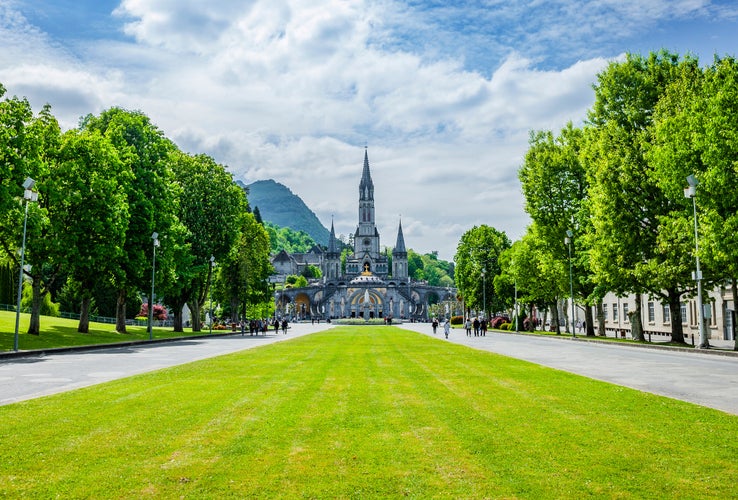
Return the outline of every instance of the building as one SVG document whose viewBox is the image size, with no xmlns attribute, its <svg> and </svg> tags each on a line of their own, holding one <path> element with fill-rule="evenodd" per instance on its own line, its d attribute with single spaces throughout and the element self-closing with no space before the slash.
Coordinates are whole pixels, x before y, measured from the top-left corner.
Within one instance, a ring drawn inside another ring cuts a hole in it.
<svg viewBox="0 0 738 500">
<path fill-rule="evenodd" d="M 362 176 L 359 184 L 358 223 L 354 236 L 353 254 L 348 256 L 343 267 L 332 222 L 326 252 L 318 254 L 318 250 L 311 250 L 310 264 L 319 262 L 323 277 L 306 287 L 285 289 L 275 293 L 276 315 L 301 318 L 365 318 L 391 318 L 403 320 L 424 321 L 429 319 L 429 305 L 456 299 L 456 289 L 436 287 L 409 278 L 408 257 L 400 220 L 391 259 L 381 251 L 380 238 L 375 217 L 374 188 L 368 158 L 368 152 L 365 148 Z M 287 270 L 298 270 L 301 262 L 306 261 L 304 256 L 289 255 L 283 252 L 274 257 L 273 264 L 279 274 L 296 274 Z"/>
</svg>

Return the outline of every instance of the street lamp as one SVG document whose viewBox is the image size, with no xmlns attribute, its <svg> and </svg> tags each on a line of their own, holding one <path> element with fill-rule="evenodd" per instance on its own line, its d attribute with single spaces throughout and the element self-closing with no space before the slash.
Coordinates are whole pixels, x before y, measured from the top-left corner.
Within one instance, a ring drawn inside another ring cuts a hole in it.
<svg viewBox="0 0 738 500">
<path fill-rule="evenodd" d="M 486 273 L 484 269 L 481 273 L 483 280 L 483 319 L 486 319 Z"/>
<path fill-rule="evenodd" d="M 697 303 L 698 315 L 699 337 L 699 348 L 709 348 L 710 346 L 707 338 L 705 326 L 705 312 L 703 307 L 702 294 L 702 276 L 699 257 L 698 234 L 698 226 L 696 208 L 696 189 L 699 183 L 693 174 L 686 177 L 688 183 L 688 187 L 684 189 L 684 196 L 692 199 L 693 203 L 694 232 L 695 238 L 695 249 L 696 271 L 693 275 L 693 279 L 697 282 Z"/>
<path fill-rule="evenodd" d="M 19 278 L 17 297 L 16 316 L 14 339 L 14 351 L 19 351 L 19 325 L 21 305 L 22 295 L 23 274 L 25 250 L 26 232 L 27 226 L 28 206 L 29 202 L 36 202 L 38 199 L 38 193 L 32 190 L 36 182 L 32 178 L 27 177 L 23 184 L 24 190 L 25 210 L 22 241 Z"/>
<path fill-rule="evenodd" d="M 153 241 L 152 273 L 151 288 L 151 296 L 149 301 L 148 322 L 148 326 L 149 340 L 153 340 L 153 311 L 154 297 L 155 275 L 156 249 L 160 244 L 157 232 L 153 232 L 151 237 Z"/>
<path fill-rule="evenodd" d="M 570 322 L 573 338 L 576 338 L 576 328 L 574 325 L 575 308 L 573 290 L 573 278 L 572 269 L 571 250 L 571 246 L 573 234 L 572 230 L 568 229 L 566 232 L 565 244 L 569 245 L 568 246 L 569 262 L 570 286 L 571 308 L 571 317 Z"/>
<path fill-rule="evenodd" d="M 213 316 L 213 307 L 212 290 L 211 283 L 214 265 L 215 261 L 215 257 L 211 254 L 210 261 L 210 270 L 208 282 L 208 286 L 210 298 L 210 319 L 209 324 L 210 334 L 212 334 Z"/>
</svg>

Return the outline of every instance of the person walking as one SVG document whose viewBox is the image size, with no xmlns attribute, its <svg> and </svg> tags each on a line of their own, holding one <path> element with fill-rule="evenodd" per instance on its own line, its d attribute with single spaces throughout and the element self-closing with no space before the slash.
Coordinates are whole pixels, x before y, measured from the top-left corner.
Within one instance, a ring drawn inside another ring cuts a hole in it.
<svg viewBox="0 0 738 500">
<path fill-rule="evenodd" d="M 447 317 L 443 326 L 445 335 L 445 337 L 447 340 L 450 332 L 450 323 Z"/>
<path fill-rule="evenodd" d="M 436 333 L 436 332 L 438 325 L 438 321 L 435 317 L 432 322 L 432 327 L 434 336 Z"/>
<path fill-rule="evenodd" d="M 471 322 L 469 318 L 467 316 L 465 323 L 466 334 L 467 336 L 471 336 L 472 323 Z"/>
</svg>

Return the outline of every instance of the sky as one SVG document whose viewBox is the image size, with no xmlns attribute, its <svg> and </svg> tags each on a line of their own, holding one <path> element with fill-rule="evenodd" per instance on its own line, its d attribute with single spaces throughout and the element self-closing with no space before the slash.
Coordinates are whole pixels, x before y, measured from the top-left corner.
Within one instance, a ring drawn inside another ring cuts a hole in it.
<svg viewBox="0 0 738 500">
<path fill-rule="evenodd" d="M 461 235 L 482 223 L 505 232 L 513 242 L 521 237 L 529 223 L 517 173 L 523 162 L 531 130 L 560 131 L 568 121 L 581 126 L 593 101 L 597 74 L 629 52 L 644 54 L 662 49 L 696 56 L 706 65 L 716 56 L 735 56 L 738 45 L 738 2 L 701 0 L 217 0 L 0 0 L 0 81 L 11 95 L 26 97 L 37 112 L 47 102 L 64 130 L 76 127 L 80 118 L 115 106 L 143 112 L 185 152 L 209 154 L 244 183 L 274 178 L 302 198 L 328 229 L 333 220 L 337 234 L 349 235 L 358 225 L 358 189 L 366 147 L 374 183 L 377 226 L 384 246 L 393 247 L 401 220 L 406 246 L 420 253 L 437 252 L 441 259 L 453 260 Z"/>
</svg>

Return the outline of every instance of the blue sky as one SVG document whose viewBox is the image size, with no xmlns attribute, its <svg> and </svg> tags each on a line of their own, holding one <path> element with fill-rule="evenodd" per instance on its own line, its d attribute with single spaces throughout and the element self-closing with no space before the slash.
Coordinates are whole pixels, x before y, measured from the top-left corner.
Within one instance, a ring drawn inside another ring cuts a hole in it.
<svg viewBox="0 0 738 500">
<path fill-rule="evenodd" d="M 327 226 L 334 216 L 337 233 L 349 234 L 357 224 L 357 186 L 360 179 L 364 144 L 368 144 L 375 190 L 378 225 L 385 245 L 393 245 L 400 216 L 407 245 L 419 252 L 439 251 L 442 258 L 452 259 L 461 234 L 475 225 L 490 224 L 517 240 L 528 223 L 517 178 L 530 130 L 559 130 L 569 120 L 580 124 L 593 100 L 592 86 L 598 72 L 627 52 L 645 53 L 663 48 L 682 54 L 690 52 L 708 64 L 715 55 L 737 55 L 738 9 L 734 2 L 701 0 L 527 0 L 428 1 L 410 0 L 220 0 L 212 3 L 193 0 L 0 0 L 0 81 L 11 95 L 26 96 L 36 110 L 48 102 L 64 128 L 74 127 L 81 116 L 115 106 L 142 110 L 185 151 L 210 154 L 245 182 L 273 177 L 303 198 Z"/>
</svg>

